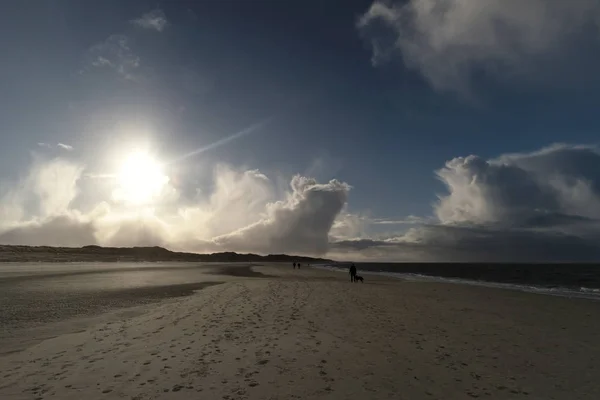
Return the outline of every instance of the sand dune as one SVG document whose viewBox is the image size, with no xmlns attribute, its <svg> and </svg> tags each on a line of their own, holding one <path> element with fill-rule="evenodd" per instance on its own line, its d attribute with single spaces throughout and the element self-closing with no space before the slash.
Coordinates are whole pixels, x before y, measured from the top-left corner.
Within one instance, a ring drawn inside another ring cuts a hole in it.
<svg viewBox="0 0 600 400">
<path fill-rule="evenodd" d="M 175 252 L 158 246 L 150 247 L 105 247 L 94 245 L 79 247 L 62 247 L 15 245 L 0 245 L 0 262 L 53 262 L 57 263 L 74 262 L 138 262 L 147 261 L 151 262 L 168 261 L 193 262 L 281 262 L 290 263 L 296 261 L 307 263 L 325 262 L 329 263 L 333 261 L 327 259 L 281 254 L 270 254 L 265 256 L 254 254 L 243 254 L 232 252 L 225 252 L 206 254 Z"/>
<path fill-rule="evenodd" d="M 52 338 L 26 350 L 0 358 L 0 399 L 425 399 L 600 399 L 599 302 L 587 301 L 455 285 L 404 282 L 366 276 L 366 283 L 351 284 L 343 274 L 305 269 L 299 271 L 287 266 L 255 267 L 261 275 L 231 277 L 230 281 L 206 288 L 189 297 L 175 299 L 151 307 L 146 314 L 98 325 L 86 331 Z"/>
</svg>

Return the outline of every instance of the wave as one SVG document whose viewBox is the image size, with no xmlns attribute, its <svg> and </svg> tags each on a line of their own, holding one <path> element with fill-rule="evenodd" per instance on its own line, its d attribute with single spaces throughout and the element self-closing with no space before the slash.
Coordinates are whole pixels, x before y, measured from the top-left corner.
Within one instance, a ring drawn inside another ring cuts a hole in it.
<svg viewBox="0 0 600 400">
<path fill-rule="evenodd" d="M 493 288 L 511 290 L 539 294 L 573 298 L 578 298 L 594 300 L 600 300 L 600 288 L 590 288 L 582 287 L 578 288 L 558 287 L 548 287 L 496 282 L 443 277 L 413 273 L 400 273 L 384 271 L 372 271 L 362 270 L 360 274 L 382 276 L 408 281 L 419 282 L 432 282 L 458 284 Z M 348 273 L 347 267 L 340 267 L 324 264 L 315 264 L 310 267 L 338 272 Z"/>
</svg>

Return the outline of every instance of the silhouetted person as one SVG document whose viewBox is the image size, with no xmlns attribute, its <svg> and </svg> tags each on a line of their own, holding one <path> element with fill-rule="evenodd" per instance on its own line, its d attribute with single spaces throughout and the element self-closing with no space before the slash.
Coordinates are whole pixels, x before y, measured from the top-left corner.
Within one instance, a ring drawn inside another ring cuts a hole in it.
<svg viewBox="0 0 600 400">
<path fill-rule="evenodd" d="M 293 266 L 294 270 L 296 268 L 296 264 L 294 261 Z"/>
<path fill-rule="evenodd" d="M 349 269 L 350 276 L 351 278 L 351 282 L 355 282 L 356 281 L 356 277 L 357 271 L 356 266 L 353 264 L 352 264 Z"/>
<path fill-rule="evenodd" d="M 300 269 L 301 264 L 299 263 L 297 263 L 298 270 L 299 269 Z"/>
</svg>

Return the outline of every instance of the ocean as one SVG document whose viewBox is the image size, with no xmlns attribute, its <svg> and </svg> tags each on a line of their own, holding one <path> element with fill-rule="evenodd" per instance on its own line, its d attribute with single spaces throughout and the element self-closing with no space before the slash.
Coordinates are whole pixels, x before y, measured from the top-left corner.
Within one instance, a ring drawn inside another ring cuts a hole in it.
<svg viewBox="0 0 600 400">
<path fill-rule="evenodd" d="M 590 264 L 492 264 L 428 263 L 355 263 L 359 273 L 365 275 L 374 274 L 412 281 L 440 282 L 481 286 L 522 291 L 541 294 L 600 300 L 600 265 Z M 313 267 L 334 270 L 347 273 L 350 263 L 327 264 L 313 265 Z"/>
</svg>

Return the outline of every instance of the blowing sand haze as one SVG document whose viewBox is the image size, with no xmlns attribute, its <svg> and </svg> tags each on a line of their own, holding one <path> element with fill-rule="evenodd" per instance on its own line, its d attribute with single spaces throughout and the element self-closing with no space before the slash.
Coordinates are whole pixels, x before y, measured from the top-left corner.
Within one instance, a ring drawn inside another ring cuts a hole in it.
<svg viewBox="0 0 600 400">
<path fill-rule="evenodd" d="M 139 309 L 140 315 L 90 326 L 86 331 L 53 337 L 25 350 L 0 357 L 0 398 L 8 399 L 333 399 L 600 399 L 599 369 L 599 302 L 455 285 L 407 282 L 371 277 L 362 285 L 351 284 L 339 273 L 306 269 L 292 270 L 287 265 L 254 267 L 253 276 L 221 276 L 224 283 L 207 287 L 195 294 Z"/>
</svg>

